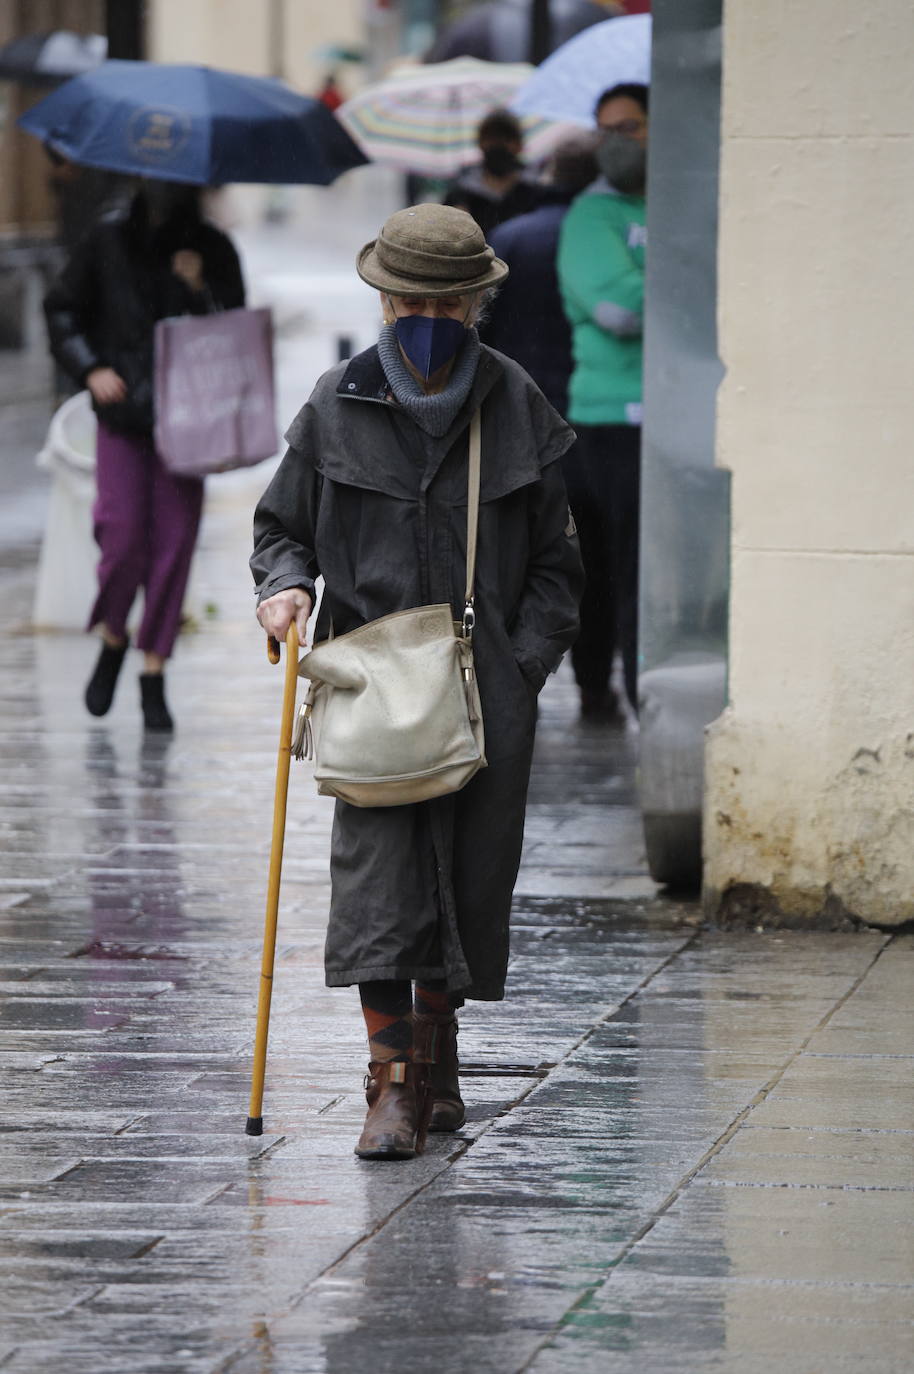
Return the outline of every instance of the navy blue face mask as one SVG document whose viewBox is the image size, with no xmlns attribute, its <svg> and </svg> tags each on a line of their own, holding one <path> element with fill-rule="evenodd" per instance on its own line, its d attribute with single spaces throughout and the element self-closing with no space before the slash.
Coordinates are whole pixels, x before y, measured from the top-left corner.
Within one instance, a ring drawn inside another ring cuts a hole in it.
<svg viewBox="0 0 914 1374">
<path fill-rule="evenodd" d="M 419 315 L 409 315 L 395 319 L 395 329 L 398 342 L 403 352 L 419 374 L 427 380 L 457 354 L 465 336 L 465 327 L 462 321 L 447 317 L 431 317 Z"/>
</svg>

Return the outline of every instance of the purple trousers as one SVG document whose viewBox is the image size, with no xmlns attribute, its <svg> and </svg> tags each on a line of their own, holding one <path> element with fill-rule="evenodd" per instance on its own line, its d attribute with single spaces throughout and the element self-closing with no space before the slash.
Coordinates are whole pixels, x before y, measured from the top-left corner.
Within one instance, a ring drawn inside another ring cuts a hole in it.
<svg viewBox="0 0 914 1374">
<path fill-rule="evenodd" d="M 202 510 L 203 481 L 171 474 L 158 458 L 151 438 L 115 433 L 99 422 L 97 432 L 97 494 L 94 510 L 94 533 L 102 555 L 97 568 L 98 594 L 89 618 L 89 629 L 103 622 L 114 635 L 124 636 L 129 614 L 139 588 L 144 590 L 144 612 L 135 643 L 137 648 L 167 658 L 171 654 L 180 625 L 183 601 Z"/>
</svg>

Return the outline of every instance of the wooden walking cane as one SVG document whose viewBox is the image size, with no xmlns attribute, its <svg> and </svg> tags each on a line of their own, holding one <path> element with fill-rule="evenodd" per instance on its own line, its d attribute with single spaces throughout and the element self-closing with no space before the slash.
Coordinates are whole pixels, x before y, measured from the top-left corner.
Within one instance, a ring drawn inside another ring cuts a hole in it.
<svg viewBox="0 0 914 1374">
<path fill-rule="evenodd" d="M 272 841 L 270 858 L 263 947 L 249 1113 L 245 1129 L 246 1134 L 256 1136 L 263 1134 L 262 1109 L 277 927 L 294 714 L 298 673 L 298 656 L 299 638 L 294 620 L 286 635 L 286 662 L 274 800 Z M 279 642 L 268 636 L 268 656 L 271 663 L 277 664 L 280 659 Z"/>
</svg>

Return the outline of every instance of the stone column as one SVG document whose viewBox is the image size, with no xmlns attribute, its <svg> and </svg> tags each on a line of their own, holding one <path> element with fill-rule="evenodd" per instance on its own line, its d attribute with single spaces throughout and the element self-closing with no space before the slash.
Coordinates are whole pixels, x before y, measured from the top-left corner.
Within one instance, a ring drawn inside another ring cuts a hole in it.
<svg viewBox="0 0 914 1374">
<path fill-rule="evenodd" d="M 718 407 L 718 463 L 732 473 L 732 569 L 729 706 L 710 731 L 706 774 L 705 889 L 708 911 L 720 921 L 844 924 L 853 919 L 889 926 L 914 919 L 914 137 L 914 13 L 906 0 L 727 0 L 725 7 L 719 282 L 720 353 L 726 370 Z"/>
</svg>

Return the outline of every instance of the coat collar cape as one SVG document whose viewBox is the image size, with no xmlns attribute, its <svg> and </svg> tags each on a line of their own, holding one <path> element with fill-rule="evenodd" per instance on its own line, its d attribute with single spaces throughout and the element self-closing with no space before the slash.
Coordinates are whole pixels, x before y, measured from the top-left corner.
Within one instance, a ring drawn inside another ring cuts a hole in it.
<svg viewBox="0 0 914 1374">
<path fill-rule="evenodd" d="M 325 477 L 338 482 L 405 495 L 395 478 L 396 450 L 421 469 L 420 490 L 427 490 L 448 454 L 467 432 L 473 411 L 481 404 L 483 424 L 483 471 L 481 500 L 495 500 L 513 490 L 539 480 L 543 464 L 558 454 L 545 454 L 541 443 L 519 440 L 531 418 L 528 392 L 535 389 L 526 374 L 504 357 L 482 345 L 476 374 L 468 396 L 442 437 L 434 437 L 422 432 L 392 396 L 375 345 L 350 360 L 335 383 L 335 395 L 341 401 L 381 406 L 388 410 L 397 441 L 384 456 L 394 460 L 393 470 L 385 460 L 382 477 L 376 447 L 362 443 L 329 446 L 318 451 L 316 466 Z M 340 422 L 344 422 L 349 405 L 340 407 Z"/>
</svg>

